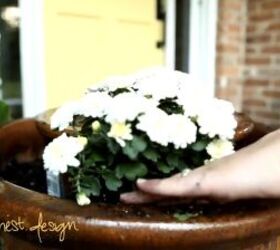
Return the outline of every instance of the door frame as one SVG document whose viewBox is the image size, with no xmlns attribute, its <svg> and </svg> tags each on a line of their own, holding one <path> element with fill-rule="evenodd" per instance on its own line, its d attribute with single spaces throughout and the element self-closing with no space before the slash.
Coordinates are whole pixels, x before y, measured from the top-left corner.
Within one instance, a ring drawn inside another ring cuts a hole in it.
<svg viewBox="0 0 280 250">
<path fill-rule="evenodd" d="M 190 25 L 189 58 L 189 73 L 193 75 L 199 79 L 205 86 L 210 96 L 215 96 L 216 68 L 216 55 L 217 33 L 218 0 L 190 0 Z"/>
<path fill-rule="evenodd" d="M 45 64 L 44 31 L 44 0 L 19 0 L 20 16 L 20 42 L 21 64 L 22 93 L 23 115 L 25 117 L 33 117 L 46 110 L 46 91 Z"/>
</svg>

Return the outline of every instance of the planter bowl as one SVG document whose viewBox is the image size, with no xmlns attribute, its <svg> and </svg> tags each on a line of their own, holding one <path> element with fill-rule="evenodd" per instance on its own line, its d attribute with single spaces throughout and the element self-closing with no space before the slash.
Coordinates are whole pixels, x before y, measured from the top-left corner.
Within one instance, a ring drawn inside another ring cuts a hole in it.
<svg viewBox="0 0 280 250">
<path fill-rule="evenodd" d="M 3 180 L 0 183 L 0 228 L 4 249 L 139 249 L 216 249 L 277 249 L 277 238 L 280 233 L 280 200 L 254 200 L 238 202 L 222 205 L 215 204 L 199 205 L 205 212 L 200 215 L 183 222 L 178 221 L 163 205 L 151 206 L 135 206 L 120 204 L 115 205 L 99 203 L 84 207 L 80 207 L 73 201 L 60 199 L 26 189 Z M 238 117 L 239 123 L 237 134 L 235 139 L 240 147 L 247 145 L 264 135 L 268 130 L 239 115 Z M 24 226 L 24 230 L 7 230 L 7 223 L 13 220 L 21 221 Z M 50 135 L 39 126 L 42 136 Z M 57 231 L 52 230 L 56 226 Z M 68 228 L 63 229 L 63 225 Z"/>
</svg>

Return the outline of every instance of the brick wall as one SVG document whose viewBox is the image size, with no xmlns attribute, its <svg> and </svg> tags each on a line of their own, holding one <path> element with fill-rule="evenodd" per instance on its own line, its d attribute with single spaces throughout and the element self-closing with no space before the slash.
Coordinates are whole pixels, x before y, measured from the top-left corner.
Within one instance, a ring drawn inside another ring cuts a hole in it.
<svg viewBox="0 0 280 250">
<path fill-rule="evenodd" d="M 219 0 L 219 11 L 217 45 L 217 94 L 218 96 L 232 101 L 238 110 L 248 113 L 254 120 L 271 125 L 276 126 L 280 126 L 280 0 Z"/>
</svg>

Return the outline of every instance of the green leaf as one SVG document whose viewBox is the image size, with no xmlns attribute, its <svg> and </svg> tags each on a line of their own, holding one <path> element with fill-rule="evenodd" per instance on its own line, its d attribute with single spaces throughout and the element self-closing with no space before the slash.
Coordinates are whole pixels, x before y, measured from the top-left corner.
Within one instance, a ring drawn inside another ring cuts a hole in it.
<svg viewBox="0 0 280 250">
<path fill-rule="evenodd" d="M 147 147 L 147 143 L 143 137 L 138 136 L 134 136 L 134 137 L 131 143 L 132 147 L 138 152 L 140 153 L 141 152 L 145 151 L 145 150 Z"/>
<path fill-rule="evenodd" d="M 0 125 L 5 123 L 9 121 L 10 119 L 10 113 L 9 106 L 4 102 L 0 100 Z"/>
<path fill-rule="evenodd" d="M 113 191 L 117 191 L 122 184 L 122 181 L 118 178 L 112 174 L 105 174 L 102 176 L 105 181 L 105 184 L 108 189 L 108 190 Z"/>
<path fill-rule="evenodd" d="M 187 168 L 189 168 L 189 167 L 183 160 L 179 159 L 178 164 L 178 166 L 176 168 L 181 171 Z"/>
<path fill-rule="evenodd" d="M 81 187 L 81 191 L 85 193 L 88 196 L 92 195 L 95 196 L 99 196 L 100 194 L 101 186 L 99 181 L 100 180 L 95 177 L 89 176 L 84 176 L 80 179 Z"/>
<path fill-rule="evenodd" d="M 208 144 L 209 143 L 205 140 L 200 140 L 196 142 L 192 144 L 191 143 L 191 148 L 195 151 L 200 152 L 206 148 Z"/>
<path fill-rule="evenodd" d="M 143 138 L 139 136 L 134 136 L 133 140 L 125 143 L 127 144 L 125 146 L 123 149 L 123 153 L 128 156 L 131 160 L 136 160 L 137 158 L 139 153 L 144 151 L 147 147 L 147 143 L 144 138 Z"/>
<path fill-rule="evenodd" d="M 175 218 L 179 221 L 186 221 L 190 219 L 198 216 L 200 214 L 196 213 L 190 213 L 186 212 L 184 213 L 174 213 L 173 216 Z"/>
<path fill-rule="evenodd" d="M 125 147 L 123 147 L 123 153 L 129 157 L 129 159 L 133 160 L 137 159 L 138 154 L 139 152 L 132 147 L 130 143 L 126 143 Z"/>
<path fill-rule="evenodd" d="M 131 163 L 125 163 L 117 165 L 116 170 L 116 174 L 118 178 L 126 177 L 128 180 L 133 181 L 139 177 L 144 177 L 148 172 L 148 170 L 145 164 L 137 162 Z"/>
<path fill-rule="evenodd" d="M 107 140 L 107 145 L 111 153 L 115 155 L 116 154 L 118 153 L 120 149 L 120 145 L 114 141 L 114 140 L 110 138 L 106 138 Z"/>
<path fill-rule="evenodd" d="M 169 153 L 167 156 L 166 160 L 168 164 L 169 165 L 174 167 L 178 167 L 179 163 L 179 156 L 173 153 Z"/>
<path fill-rule="evenodd" d="M 94 166 L 96 162 L 101 162 L 106 160 L 105 158 L 100 152 L 92 151 L 91 153 L 86 160 L 84 164 L 86 166 Z"/>
<path fill-rule="evenodd" d="M 157 165 L 158 169 L 162 172 L 166 174 L 170 173 L 173 169 L 174 170 L 175 167 L 170 165 L 168 165 L 162 162 L 159 162 Z"/>
<path fill-rule="evenodd" d="M 160 155 L 156 152 L 157 151 L 151 148 L 147 148 L 143 153 L 144 157 L 148 159 L 149 160 L 154 161 L 152 162 L 157 162 L 160 157 Z"/>
</svg>

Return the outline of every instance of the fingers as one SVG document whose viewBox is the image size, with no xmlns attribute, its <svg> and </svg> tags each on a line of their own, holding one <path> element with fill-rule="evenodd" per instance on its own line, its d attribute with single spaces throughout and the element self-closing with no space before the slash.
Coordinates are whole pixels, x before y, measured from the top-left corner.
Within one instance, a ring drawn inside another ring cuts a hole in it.
<svg viewBox="0 0 280 250">
<path fill-rule="evenodd" d="M 164 196 L 160 196 L 144 193 L 140 191 L 136 191 L 134 192 L 126 193 L 122 194 L 120 198 L 122 202 L 130 204 L 137 204 L 148 203 L 157 202 L 162 200 L 166 198 Z"/>
<path fill-rule="evenodd" d="M 159 196 L 178 197 L 198 197 L 207 196 L 210 190 L 207 186 L 207 182 L 206 182 L 208 174 L 211 170 L 205 166 L 190 172 L 187 176 L 183 176 L 180 174 L 175 175 L 169 178 L 163 179 L 159 179 L 147 180 L 139 179 L 137 182 L 137 186 L 140 191 L 150 194 Z"/>
</svg>

